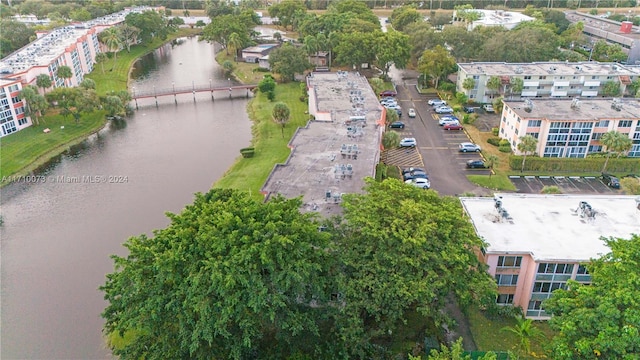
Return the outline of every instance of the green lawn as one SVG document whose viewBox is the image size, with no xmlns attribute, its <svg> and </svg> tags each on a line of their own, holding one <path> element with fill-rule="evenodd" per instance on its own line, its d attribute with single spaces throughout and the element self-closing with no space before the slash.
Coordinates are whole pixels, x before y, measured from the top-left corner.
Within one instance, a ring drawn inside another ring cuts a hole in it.
<svg viewBox="0 0 640 360">
<path fill-rule="evenodd" d="M 82 117 L 81 121 L 77 125 L 71 115 L 65 119 L 60 115 L 49 116 L 39 125 L 34 125 L 9 136 L 3 137 L 0 141 L 0 176 L 19 175 L 26 174 L 44 163 L 52 157 L 62 152 L 73 144 L 81 141 L 105 125 L 104 112 L 100 111 Z M 48 134 L 42 131 L 47 127 L 51 130 Z M 5 181 L 0 185 L 6 185 Z"/>
<path fill-rule="evenodd" d="M 468 312 L 468 318 L 475 343 L 480 351 L 517 351 L 519 340 L 515 334 L 507 331 L 499 331 L 504 327 L 513 326 L 517 323 L 515 318 L 499 318 L 492 320 L 485 317 L 481 311 L 476 308 L 470 308 Z M 531 341 L 531 348 L 532 354 L 528 357 L 521 357 L 521 359 L 528 359 L 541 358 L 544 353 L 543 346 L 553 337 L 554 333 L 545 321 L 536 321 L 532 324 L 544 333 L 545 339 Z"/>
<path fill-rule="evenodd" d="M 517 189 L 509 179 L 508 176 L 503 173 L 498 172 L 490 177 L 486 175 L 468 175 L 467 177 L 469 181 L 477 185 L 490 189 L 494 190 L 507 191 L 516 191 Z"/>
<path fill-rule="evenodd" d="M 303 102 L 299 99 L 302 93 L 299 82 L 278 84 L 275 91 L 277 99 L 272 103 L 261 92 L 249 103 L 247 111 L 253 122 L 252 132 L 253 136 L 252 145 L 255 149 L 255 155 L 251 158 L 241 158 L 213 185 L 216 187 L 242 189 L 250 192 L 255 196 L 261 198 L 259 191 L 276 163 L 284 163 L 291 152 L 287 145 L 297 128 L 307 124 L 310 115 L 304 113 L 308 110 L 307 102 Z M 283 136 L 279 125 L 272 121 L 271 114 L 275 102 L 285 102 L 291 110 L 290 122 L 285 126 Z"/>
</svg>

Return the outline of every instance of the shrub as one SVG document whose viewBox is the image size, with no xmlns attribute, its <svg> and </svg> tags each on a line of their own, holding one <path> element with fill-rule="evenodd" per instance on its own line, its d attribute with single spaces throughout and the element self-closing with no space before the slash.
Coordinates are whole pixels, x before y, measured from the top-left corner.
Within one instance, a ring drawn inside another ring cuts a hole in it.
<svg viewBox="0 0 640 360">
<path fill-rule="evenodd" d="M 510 146 L 510 144 L 509 140 L 505 139 L 501 139 L 499 143 L 499 146 Z"/>
<path fill-rule="evenodd" d="M 499 128 L 495 127 L 491 129 L 491 131 L 494 136 L 498 136 L 499 134 Z"/>
<path fill-rule="evenodd" d="M 269 91 L 266 93 L 267 95 L 268 100 L 273 101 L 275 100 L 275 92 L 273 91 Z"/>
<path fill-rule="evenodd" d="M 596 9 L 591 9 L 589 12 L 590 15 L 596 15 L 598 14 L 598 10 Z"/>
<path fill-rule="evenodd" d="M 509 318 L 518 317 L 522 315 L 522 308 L 518 307 L 515 307 L 511 305 L 499 305 L 495 303 L 491 303 L 493 304 L 488 305 L 484 313 L 485 317 L 493 320 L 501 318 Z"/>
<path fill-rule="evenodd" d="M 488 141 L 487 142 L 492 145 L 496 146 L 496 147 L 500 145 L 501 138 L 490 138 L 486 140 Z"/>
<path fill-rule="evenodd" d="M 562 192 L 558 186 L 544 186 L 541 191 L 541 194 L 561 194 Z"/>
<path fill-rule="evenodd" d="M 500 145 L 499 147 L 499 151 L 505 153 L 510 153 L 511 151 L 511 146 L 509 145 L 505 145 L 507 146 Z"/>
<path fill-rule="evenodd" d="M 456 85 L 452 83 L 447 82 L 443 82 L 439 84 L 439 86 L 438 90 L 448 92 L 455 92 L 456 88 Z"/>
</svg>

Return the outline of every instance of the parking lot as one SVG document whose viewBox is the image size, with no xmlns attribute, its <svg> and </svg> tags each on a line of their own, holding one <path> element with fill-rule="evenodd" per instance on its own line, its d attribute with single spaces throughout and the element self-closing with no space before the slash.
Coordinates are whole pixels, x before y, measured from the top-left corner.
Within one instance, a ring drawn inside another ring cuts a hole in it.
<svg viewBox="0 0 640 360">
<path fill-rule="evenodd" d="M 557 186 L 562 194 L 607 194 L 618 193 L 620 190 L 610 188 L 599 179 L 595 177 L 589 177 L 539 176 L 511 176 L 510 179 L 520 193 L 540 193 L 545 186 Z"/>
</svg>

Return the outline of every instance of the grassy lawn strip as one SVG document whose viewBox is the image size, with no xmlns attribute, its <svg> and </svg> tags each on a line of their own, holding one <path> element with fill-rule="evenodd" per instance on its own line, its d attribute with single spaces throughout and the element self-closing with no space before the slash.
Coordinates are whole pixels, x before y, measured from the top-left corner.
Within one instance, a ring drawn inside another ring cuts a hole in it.
<svg viewBox="0 0 640 360">
<path fill-rule="evenodd" d="M 305 126 L 310 116 L 304 113 L 309 109 L 307 103 L 299 100 L 302 93 L 299 82 L 277 84 L 275 91 L 277 100 L 270 102 L 264 94 L 260 93 L 249 103 L 247 111 L 253 122 L 252 132 L 253 136 L 252 145 L 255 149 L 255 155 L 251 158 L 239 158 L 233 166 L 213 186 L 220 188 L 234 188 L 248 191 L 254 196 L 261 199 L 262 195 L 258 192 L 265 182 L 269 174 L 276 163 L 284 163 L 291 152 L 287 145 L 297 128 Z M 273 121 L 271 115 L 273 107 L 276 102 L 285 102 L 291 110 L 290 122 L 284 127 L 284 137 L 280 126 Z"/>
<path fill-rule="evenodd" d="M 216 55 L 216 62 L 222 65 L 226 61 L 231 61 L 234 67 L 233 76 L 236 80 L 246 84 L 257 84 L 263 79 L 265 74 L 270 72 L 257 71 L 258 67 L 257 64 L 249 63 L 242 61 L 235 62 L 233 53 L 227 54 L 225 50 L 221 50 Z"/>
<path fill-rule="evenodd" d="M 515 326 L 516 322 L 515 318 L 499 318 L 492 320 L 485 317 L 481 311 L 476 308 L 470 308 L 468 312 L 468 318 L 475 343 L 480 351 L 512 351 L 517 352 L 520 339 L 511 332 L 499 330 L 505 327 Z M 543 321 L 536 321 L 532 323 L 545 334 L 545 339 L 538 340 L 534 339 L 531 340 L 531 348 L 532 354 L 529 356 L 522 356 L 521 359 L 529 359 L 540 358 L 544 353 L 543 346 L 554 336 L 554 332 L 550 329 L 547 323 Z"/>
<path fill-rule="evenodd" d="M 58 115 L 47 115 L 40 121 L 40 125 L 34 125 L 9 136 L 3 137 L 0 143 L 0 176 L 26 175 L 53 157 L 65 151 L 71 146 L 80 142 L 103 127 L 106 122 L 103 111 L 84 115 L 78 125 L 70 116 L 66 119 Z M 180 29 L 179 31 L 170 35 L 169 39 L 164 41 L 156 40 L 145 46 L 141 45 L 132 47 L 131 52 L 121 51 L 118 55 L 114 65 L 113 59 L 108 59 L 104 64 L 104 73 L 102 73 L 102 65 L 96 64 L 92 73 L 85 76 L 96 81 L 97 92 L 100 96 L 113 91 L 126 90 L 130 69 L 135 61 L 140 57 L 152 51 L 168 41 L 181 37 L 197 33 L 200 29 Z M 43 133 L 44 128 L 48 128 L 52 131 L 47 134 Z M 0 186 L 5 186 L 9 182 L 1 182 Z"/>
<path fill-rule="evenodd" d="M 65 119 L 60 115 L 49 116 L 39 125 L 34 125 L 4 138 L 0 141 L 1 157 L 0 176 L 21 175 L 27 174 L 46 162 L 52 157 L 65 151 L 68 147 L 81 141 L 104 126 L 105 122 L 104 112 L 100 111 L 83 116 L 77 125 L 71 116 Z M 52 131 L 48 133 L 42 132 L 46 127 Z M 0 185 L 4 186 L 8 183 L 3 181 Z"/>
</svg>

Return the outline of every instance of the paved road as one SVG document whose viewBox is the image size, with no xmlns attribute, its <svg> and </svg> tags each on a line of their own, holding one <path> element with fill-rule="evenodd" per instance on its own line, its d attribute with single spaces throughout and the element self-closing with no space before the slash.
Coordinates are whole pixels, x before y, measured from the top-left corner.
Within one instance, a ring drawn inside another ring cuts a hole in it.
<svg viewBox="0 0 640 360">
<path fill-rule="evenodd" d="M 429 98 L 418 93 L 415 79 L 402 79 L 395 76 L 393 80 L 397 83 L 398 101 L 403 110 L 403 120 L 407 127 L 399 133 L 401 137 L 416 137 L 418 144 L 418 149 L 430 178 L 433 189 L 444 195 L 457 195 L 470 192 L 479 195 L 490 195 L 489 190 L 479 187 L 468 181 L 466 175 L 470 173 L 485 174 L 487 170 L 466 170 L 465 165 L 467 160 L 480 158 L 479 154 L 473 153 L 462 154 L 457 151 L 460 142 L 470 141 L 463 131 L 444 131 L 438 124 L 438 117 L 427 102 Z M 417 113 L 416 118 L 410 119 L 406 114 L 409 108 L 414 108 Z M 396 164 L 402 167 L 405 164 Z"/>
</svg>

